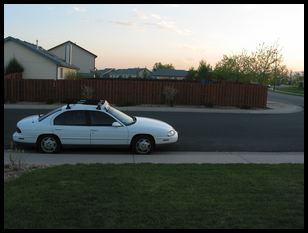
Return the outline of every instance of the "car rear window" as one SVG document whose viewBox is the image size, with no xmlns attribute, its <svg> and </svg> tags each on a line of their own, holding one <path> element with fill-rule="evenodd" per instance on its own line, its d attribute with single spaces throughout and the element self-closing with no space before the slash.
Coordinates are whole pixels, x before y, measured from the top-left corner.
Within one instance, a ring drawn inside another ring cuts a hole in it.
<svg viewBox="0 0 308 233">
<path fill-rule="evenodd" d="M 71 125 L 80 126 L 84 126 L 88 125 L 85 113 L 85 111 L 81 110 L 77 110 L 73 111 L 68 111 L 61 114 L 54 119 L 54 125 Z"/>
</svg>

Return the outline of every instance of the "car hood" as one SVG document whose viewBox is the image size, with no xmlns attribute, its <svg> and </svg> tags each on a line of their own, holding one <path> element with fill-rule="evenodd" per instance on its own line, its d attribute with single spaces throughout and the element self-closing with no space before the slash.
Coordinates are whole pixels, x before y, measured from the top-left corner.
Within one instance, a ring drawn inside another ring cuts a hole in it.
<svg viewBox="0 0 308 233">
<path fill-rule="evenodd" d="M 26 117 L 21 120 L 17 123 L 17 125 L 22 126 L 28 126 L 33 124 L 34 123 L 38 122 L 38 120 L 39 116 L 37 115 L 32 115 L 27 117 Z"/>
<path fill-rule="evenodd" d="M 134 125 L 137 127 L 142 127 L 151 128 L 167 130 L 172 130 L 173 128 L 173 127 L 165 122 L 158 120 L 150 118 L 142 117 L 136 117 L 136 123 Z"/>
</svg>

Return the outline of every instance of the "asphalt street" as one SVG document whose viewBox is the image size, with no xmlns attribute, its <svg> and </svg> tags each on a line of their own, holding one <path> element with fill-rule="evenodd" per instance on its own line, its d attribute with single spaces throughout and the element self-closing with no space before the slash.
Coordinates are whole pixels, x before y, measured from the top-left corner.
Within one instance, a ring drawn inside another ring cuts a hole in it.
<svg viewBox="0 0 308 233">
<path fill-rule="evenodd" d="M 263 163 L 268 164 L 291 163 L 304 163 L 304 97 L 292 96 L 269 92 L 268 97 L 268 109 L 250 110 L 244 110 L 228 108 L 221 108 L 206 109 L 198 107 L 182 107 L 167 108 L 159 106 L 151 107 L 138 106 L 121 108 L 123 112 L 133 115 L 157 118 L 173 125 L 179 132 L 179 141 L 171 145 L 157 148 L 152 155 L 134 155 L 126 148 L 70 148 L 65 150 L 60 154 L 39 154 L 33 149 L 22 152 L 8 149 L 15 126 L 17 121 L 29 115 L 47 112 L 54 106 L 42 105 L 5 105 L 4 110 L 4 164 L 10 164 L 12 160 L 28 164 L 39 164 L 52 165 L 86 163 L 197 163 L 214 163 L 218 164 L 233 163 Z"/>
<path fill-rule="evenodd" d="M 159 119 L 167 122 L 173 126 L 179 133 L 179 140 L 177 143 L 157 149 L 158 151 L 211 152 L 300 152 L 304 151 L 304 111 L 285 114 L 248 114 L 204 112 L 140 111 L 124 111 L 131 115 L 149 117 Z M 11 136 L 15 129 L 16 122 L 27 115 L 42 113 L 49 111 L 45 109 L 5 109 L 4 114 L 4 144 L 7 149 L 10 144 Z M 303 107 L 303 97 L 299 97 L 287 96 L 275 93 L 269 93 L 269 100 L 280 98 L 283 102 L 288 98 L 287 102 L 299 104 Z M 115 149 L 103 148 L 97 149 L 77 149 L 83 153 L 100 153 L 103 151 L 112 151 Z M 68 153 L 72 150 L 68 150 Z"/>
</svg>

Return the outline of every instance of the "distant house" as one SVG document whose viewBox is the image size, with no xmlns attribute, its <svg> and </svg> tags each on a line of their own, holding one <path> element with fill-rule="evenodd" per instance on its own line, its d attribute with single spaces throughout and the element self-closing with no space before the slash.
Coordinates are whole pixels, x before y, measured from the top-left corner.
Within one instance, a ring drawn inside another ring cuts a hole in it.
<svg viewBox="0 0 308 233">
<path fill-rule="evenodd" d="M 97 72 L 100 78 L 110 78 L 110 73 L 114 70 L 116 69 L 113 68 L 104 68 L 106 69 L 98 70 L 97 71 Z"/>
<path fill-rule="evenodd" d="M 67 62 L 68 63 L 78 67 L 80 73 L 90 73 L 94 71 L 95 69 L 95 60 L 98 56 L 94 54 L 74 43 L 70 41 L 67 41 L 50 49 L 48 51 L 61 58 Z"/>
<path fill-rule="evenodd" d="M 108 69 L 100 70 L 99 69 L 100 77 L 117 78 L 144 78 L 149 77 L 149 79 L 151 75 L 151 71 L 146 68 L 134 68 L 122 69 L 118 69 L 106 68 Z"/>
<path fill-rule="evenodd" d="M 16 38 L 12 37 L 8 37 L 4 39 L 4 68 L 9 63 L 12 58 L 16 58 L 16 59 L 24 68 L 23 76 L 22 74 L 23 79 L 64 79 L 66 72 L 78 72 L 79 68 L 66 62 L 58 57 L 39 46 Z"/>
<path fill-rule="evenodd" d="M 160 70 L 153 71 L 151 75 L 153 79 L 158 79 L 162 80 L 166 79 L 177 80 L 184 80 L 187 74 L 187 71 L 183 70 L 167 69 L 158 69 Z"/>
</svg>

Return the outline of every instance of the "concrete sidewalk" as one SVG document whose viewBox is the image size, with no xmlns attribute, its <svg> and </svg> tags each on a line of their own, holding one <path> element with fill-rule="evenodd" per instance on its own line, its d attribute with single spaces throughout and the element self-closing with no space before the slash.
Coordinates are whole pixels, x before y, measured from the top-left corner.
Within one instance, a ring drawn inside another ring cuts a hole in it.
<svg viewBox="0 0 308 233">
<path fill-rule="evenodd" d="M 239 163 L 246 164 L 270 164 L 291 163 L 304 164 L 304 152 L 159 152 L 148 155 L 140 155 L 120 153 L 98 154 L 45 154 L 24 152 L 23 153 L 6 150 L 4 152 L 4 164 L 9 164 L 12 158 L 16 163 L 20 162 L 25 164 L 42 165 L 51 165 L 72 164 L 83 163 L 88 164 L 92 163 L 113 164 L 123 164 L 128 163 L 132 164 L 143 163 L 168 164 L 235 164 Z"/>
<path fill-rule="evenodd" d="M 165 105 L 144 105 L 130 106 L 120 107 L 114 106 L 118 109 L 122 111 L 148 111 L 161 112 L 159 111 L 166 112 L 192 112 L 215 113 L 228 113 L 251 114 L 280 114 L 300 112 L 304 109 L 300 106 L 271 101 L 267 101 L 267 109 L 260 108 L 248 109 L 243 109 L 232 107 L 214 106 L 213 108 L 209 108 L 202 106 L 179 106 L 169 107 Z M 42 103 L 26 102 L 14 104 L 4 104 L 4 109 L 43 109 L 50 110 L 65 105 L 59 103 L 50 105 Z"/>
</svg>

